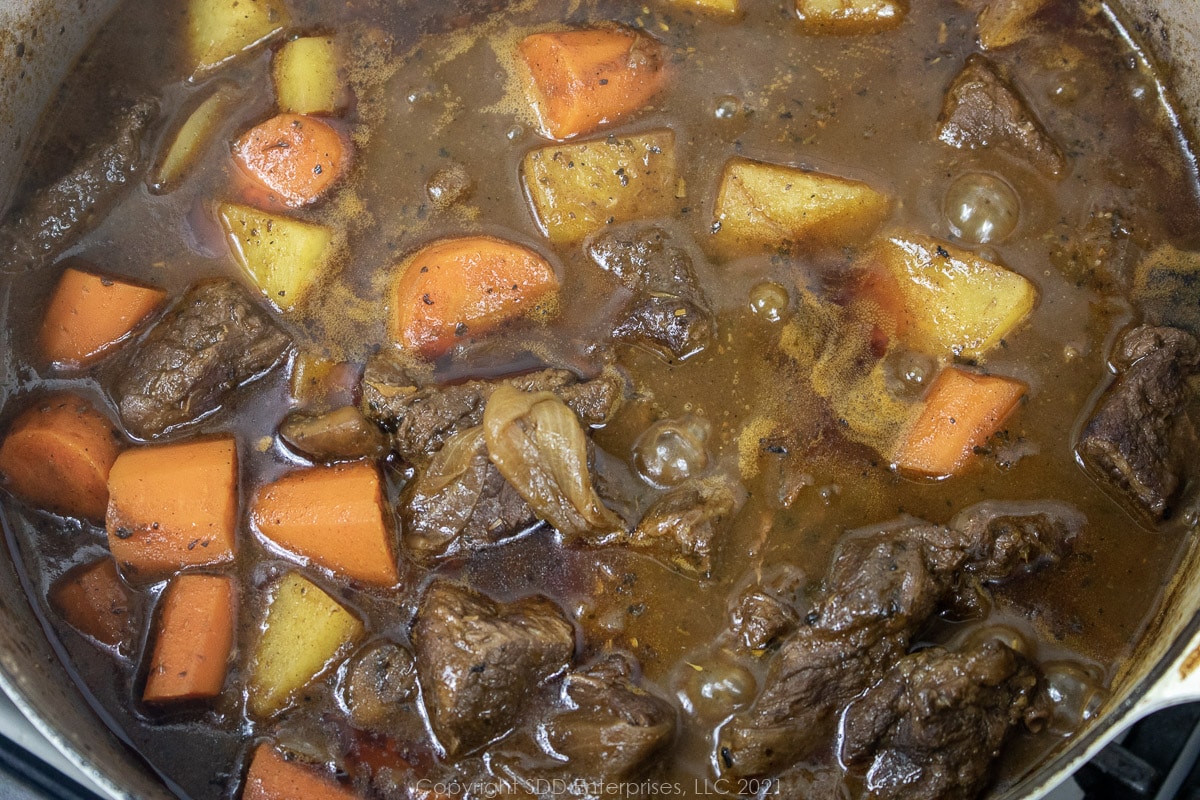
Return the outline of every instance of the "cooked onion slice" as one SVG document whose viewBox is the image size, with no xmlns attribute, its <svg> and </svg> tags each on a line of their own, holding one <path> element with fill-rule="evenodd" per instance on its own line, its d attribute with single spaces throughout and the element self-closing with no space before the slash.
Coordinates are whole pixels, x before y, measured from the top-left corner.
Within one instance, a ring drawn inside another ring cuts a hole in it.
<svg viewBox="0 0 1200 800">
<path fill-rule="evenodd" d="M 588 467 L 588 440 L 574 412 L 556 396 L 548 392 L 526 393 L 505 385 L 497 388 L 488 401 L 483 418 L 484 433 L 490 459 L 505 478 L 530 505 L 540 517 L 568 537 L 586 536 L 589 540 L 608 539 L 626 533 L 626 525 L 615 513 L 603 505 L 593 487 Z"/>
</svg>

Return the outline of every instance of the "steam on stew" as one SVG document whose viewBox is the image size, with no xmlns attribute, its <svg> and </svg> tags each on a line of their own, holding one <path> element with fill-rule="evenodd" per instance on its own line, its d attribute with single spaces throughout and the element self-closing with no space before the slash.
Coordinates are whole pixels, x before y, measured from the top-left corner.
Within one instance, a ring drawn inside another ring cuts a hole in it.
<svg viewBox="0 0 1200 800">
<path fill-rule="evenodd" d="M 129 0 L 60 92 L 2 238 L 13 348 L 7 359 L 0 469 L 9 495 L 9 544 L 87 696 L 183 797 L 269 799 L 742 794 L 785 797 L 967 798 L 1016 781 L 1094 715 L 1139 637 L 1195 523 L 1193 389 L 1200 366 L 1196 176 L 1160 85 L 1105 3 L 1068 0 L 683 0 L 490 3 Z"/>
</svg>

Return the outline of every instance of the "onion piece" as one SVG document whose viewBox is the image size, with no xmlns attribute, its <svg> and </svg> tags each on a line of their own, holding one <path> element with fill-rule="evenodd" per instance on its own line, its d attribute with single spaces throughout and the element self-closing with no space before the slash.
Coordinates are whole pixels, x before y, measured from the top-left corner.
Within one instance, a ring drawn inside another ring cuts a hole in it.
<svg viewBox="0 0 1200 800">
<path fill-rule="evenodd" d="M 490 459 L 504 477 L 530 505 L 539 516 L 567 537 L 586 537 L 595 544 L 627 534 L 627 526 L 615 513 L 603 505 L 593 486 L 588 465 L 588 440 L 574 412 L 554 394 L 547 392 L 527 393 L 504 384 L 496 389 L 487 402 L 483 419 L 484 433 Z"/>
</svg>

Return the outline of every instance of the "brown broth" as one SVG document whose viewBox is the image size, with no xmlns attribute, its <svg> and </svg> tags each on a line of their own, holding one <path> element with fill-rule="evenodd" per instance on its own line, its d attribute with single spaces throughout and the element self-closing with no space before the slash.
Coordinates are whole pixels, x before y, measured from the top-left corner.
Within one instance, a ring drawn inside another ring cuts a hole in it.
<svg viewBox="0 0 1200 800">
<path fill-rule="evenodd" d="M 358 149 L 356 171 L 330 201 L 298 215 L 332 224 L 344 233 L 344 258 L 311 301 L 285 320 L 300 348 L 360 362 L 384 345 L 382 293 L 403 254 L 440 235 L 484 230 L 527 244 L 551 256 L 564 279 L 562 315 L 548 326 L 518 325 L 505 345 L 482 344 L 457 362 L 438 364 L 441 380 L 497 372 L 514 363 L 587 363 L 587 344 L 612 326 L 603 283 L 580 249 L 549 246 L 534 223 L 518 178 L 520 158 L 540 141 L 502 62 L 523 33 L 555 23 L 564 6 L 569 23 L 611 19 L 644 28 L 672 49 L 676 79 L 654 110 L 619 126 L 622 132 L 669 126 L 676 132 L 686 193 L 666 227 L 689 249 L 718 318 L 718 338 L 705 353 L 673 365 L 635 347 L 616 347 L 637 396 L 595 440 L 611 457 L 628 464 L 634 440 L 649 421 L 693 412 L 712 423 L 715 460 L 741 473 L 750 497 L 721 547 L 715 573 L 703 582 L 621 550 L 569 550 L 543 530 L 443 569 L 500 599 L 545 592 L 577 620 L 589 653 L 612 647 L 636 654 L 649 682 L 671 697 L 724 624 L 729 592 L 755 569 L 788 561 L 819 582 L 841 533 L 909 513 L 940 524 L 979 499 L 1068 499 L 1090 519 L 1077 552 L 1060 566 L 997 589 L 990 618 L 932 625 L 926 639 L 943 642 L 973 627 L 1001 622 L 1025 631 L 1041 660 L 1073 660 L 1109 681 L 1138 640 L 1177 561 L 1187 526 L 1181 518 L 1154 532 L 1137 522 L 1078 468 L 1069 436 L 1112 375 L 1104 359 L 1116 332 L 1137 317 L 1117 284 L 1065 268 L 1066 256 L 1095 216 L 1119 208 L 1136 228 L 1123 269 L 1154 244 L 1200 245 L 1194 170 L 1153 71 L 1098 4 L 1056 1 L 1031 39 L 991 56 L 1010 69 L 1046 126 L 1070 154 L 1071 173 L 1057 184 L 1003 154 L 957 151 L 936 142 L 933 131 L 945 88 L 975 45 L 973 13 L 954 0 L 918 2 L 901 28 L 881 35 L 827 38 L 798 35 L 785 3 L 750 0 L 740 23 L 717 22 L 658 3 L 520 2 L 501 14 L 476 13 L 465 34 L 439 2 L 293 3 L 298 30 L 328 30 L 351 55 L 356 104 L 345 117 Z M 845 254 L 746 257 L 722 263 L 704 255 L 720 167 L 734 154 L 809 167 L 865 181 L 893 195 L 898 207 L 888 224 L 949 239 L 940 203 L 951 180 L 968 169 L 1000 173 L 1018 190 L 1023 206 L 1018 230 L 988 255 L 1037 283 L 1041 302 L 1018 332 L 986 358 L 989 369 L 1027 381 L 1031 397 L 1008 427 L 1009 441 L 1029 443 L 1031 452 L 1006 469 L 987 457 L 966 478 L 922 484 L 897 476 L 876 454 L 833 435 L 804 374 L 779 351 L 780 327 L 750 313 L 747 292 L 768 278 L 795 291 L 808 285 L 834 294 L 846 285 L 851 267 Z M 263 588 L 291 565 L 261 544 L 243 521 L 237 574 L 243 586 L 238 660 L 219 703 L 159 713 L 139 705 L 146 634 L 124 658 L 100 651 L 50 612 L 44 597 L 59 575 L 105 551 L 103 530 L 32 512 L 16 512 L 10 544 L 85 694 L 113 726 L 188 798 L 236 797 L 249 741 L 262 737 L 302 740 L 354 774 L 348 728 L 327 677 L 283 718 L 266 724 L 246 718 L 240 685 L 261 617 Z M 72 252 L 106 269 L 179 292 L 202 276 L 238 274 L 223 245 L 212 205 L 230 192 L 228 141 L 272 110 L 265 50 L 220 73 L 241 88 L 243 98 L 186 184 L 164 196 L 139 188 Z M 204 89 L 185 81 L 178 47 L 181 4 L 128 0 L 75 70 L 47 117 L 27 189 L 55 176 L 83 146 L 111 100 L 97 85 L 133 85 L 162 97 L 166 119 L 175 119 Z M 243 496 L 301 462 L 274 439 L 276 425 L 291 406 L 284 372 L 275 373 L 223 413 L 181 433 L 232 431 L 240 442 Z M 373 635 L 406 641 L 414 601 L 431 576 L 405 561 L 400 592 L 365 591 L 310 568 L 308 574 L 364 616 Z M 9 416 L 26 396 L 48 388 L 75 388 L 104 403 L 105 365 L 84 376 L 58 376 L 38 362 L 31 335 L 16 336 Z M 477 182 L 470 203 L 444 213 L 432 209 L 423 189 L 431 172 L 451 160 L 461 162 Z M 54 275 L 23 276 L 11 286 L 10 318 L 14 331 L 34 332 Z M 688 787 L 710 775 L 707 728 L 687 731 L 666 776 Z M 1045 733 L 1004 763 L 1002 780 L 1013 780 L 1060 739 Z M 790 508 L 778 502 L 781 475 L 810 476 Z M 722 98 L 735 98 L 740 110 L 729 120 L 714 115 Z M 161 586 L 140 594 L 146 621 Z"/>
</svg>

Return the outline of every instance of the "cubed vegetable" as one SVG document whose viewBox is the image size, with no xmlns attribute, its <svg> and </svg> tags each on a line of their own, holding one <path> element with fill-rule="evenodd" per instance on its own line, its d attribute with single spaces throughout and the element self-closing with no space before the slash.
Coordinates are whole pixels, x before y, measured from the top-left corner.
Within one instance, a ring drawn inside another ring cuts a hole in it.
<svg viewBox="0 0 1200 800">
<path fill-rule="evenodd" d="M 796 0 L 796 8 L 802 30 L 809 33 L 843 35 L 874 33 L 895 27 L 901 23 L 908 10 L 907 0 Z"/>
<path fill-rule="evenodd" d="M 109 419 L 95 410 L 86 400 L 71 394 L 54 394 L 38 402 L 16 418 L 0 447 L 0 484 L 32 505 L 54 512 L 96 520 L 103 520 L 109 501 L 109 478 L 120 448 L 120 438 Z"/>
<path fill-rule="evenodd" d="M 995 346 L 1029 315 L 1038 298 L 1037 288 L 1022 276 L 960 248 L 924 236 L 906 235 L 889 237 L 875 249 L 869 259 L 879 271 L 873 283 L 879 305 L 894 317 L 897 334 L 910 346 L 934 355 L 955 355 L 979 357 Z"/>
<path fill-rule="evenodd" d="M 260 211 L 251 207 L 226 203 L 219 207 L 220 218 L 228 237 L 235 260 L 270 301 L 282 310 L 288 310 L 300 301 L 323 272 L 330 257 L 332 231 L 326 227 Z"/>
<path fill-rule="evenodd" d="M 107 556 L 71 571 L 56 583 L 49 596 L 50 602 L 70 625 L 103 645 L 113 648 L 122 648 L 129 643 L 134 630 L 130 592 L 120 578 L 114 560 Z"/>
<path fill-rule="evenodd" d="M 350 150 L 340 133 L 320 118 L 284 112 L 252 128 L 240 137 L 233 145 L 234 158 L 246 177 L 267 193 L 270 200 L 295 208 L 311 204 L 321 198 L 347 170 Z"/>
<path fill-rule="evenodd" d="M 196 574 L 184 574 L 173 579 L 164 591 L 156 627 L 153 652 L 149 665 L 143 700 L 151 705 L 216 697 L 221 693 L 236 632 L 236 599 L 233 579 L 227 576 Z"/>
<path fill-rule="evenodd" d="M 543 132 L 551 138 L 562 140 L 588 134 L 601 126 L 624 118 L 646 105 L 665 85 L 666 72 L 661 45 L 646 35 L 628 28 L 614 26 L 608 27 L 531 34 L 520 43 L 519 50 L 531 77 L 528 84 L 530 99 L 540 119 Z"/>
<path fill-rule="evenodd" d="M 1047 5 L 1047 0 L 989 0 L 980 11 L 977 21 L 977 27 L 980 43 L 984 49 L 996 49 L 1006 47 L 1016 43 L 1027 37 L 1030 31 L 1032 18 Z"/>
<path fill-rule="evenodd" d="M 365 633 L 361 621 L 313 583 L 297 573 L 288 573 L 275 587 L 270 598 L 261 634 L 254 651 L 249 680 L 249 709 L 255 716 L 268 717 L 285 707 L 293 694 L 334 664 Z"/>
<path fill-rule="evenodd" d="M 606 225 L 641 218 L 665 215 L 674 210 L 677 181 L 674 134 L 668 129 L 624 137 L 615 137 L 569 145 L 555 145 L 531 151 L 523 161 L 522 173 L 535 216 L 541 228 L 553 242 L 563 244 L 578 242 Z"/>
<path fill-rule="evenodd" d="M 736 16 L 741 13 L 740 0 L 670 0 L 675 5 L 687 8 L 692 8 L 705 13 L 730 17 Z"/>
<path fill-rule="evenodd" d="M 238 90 L 231 85 L 222 84 L 210 93 L 187 117 L 170 139 L 170 145 L 160 159 L 151 179 L 150 186 L 157 193 L 164 193 L 176 188 L 212 141 L 214 135 L 238 98 Z"/>
<path fill-rule="evenodd" d="M 901 469 L 936 478 L 950 477 L 961 471 L 973 458 L 976 450 L 998 431 L 1016 409 L 1028 388 L 1019 381 L 1001 376 L 980 374 L 953 367 L 943 369 L 929 389 L 920 414 L 903 437 L 893 461 Z"/>
<path fill-rule="evenodd" d="M 399 579 L 391 532 L 385 519 L 382 483 L 377 469 L 371 464 L 363 462 L 293 472 L 257 491 L 252 518 L 253 524 L 262 535 L 284 548 L 302 555 L 342 576 L 373 585 L 394 586 Z"/>
<path fill-rule="evenodd" d="M 46 310 L 41 329 L 40 342 L 43 356 L 54 365 L 62 367 L 85 367 L 101 359 L 129 338 L 132 333 L 161 307 L 167 293 L 160 289 L 79 269 L 68 267 L 61 276 Z"/>
<path fill-rule="evenodd" d="M 892 209 L 888 196 L 861 182 L 792 167 L 735 158 L 725 166 L 714 210 L 713 242 L 719 251 L 728 256 L 798 247 L 809 248 L 845 246 L 867 238 L 882 222 Z"/>
<path fill-rule="evenodd" d="M 334 114 L 344 104 L 344 84 L 339 72 L 341 58 L 337 45 L 331 37 L 303 37 L 287 42 L 274 56 L 272 71 L 278 107 L 281 111 L 299 114 Z"/>
<path fill-rule="evenodd" d="M 110 550 L 128 579 L 143 582 L 157 580 L 183 568 L 227 563 L 234 559 L 238 512 L 238 470 L 236 442 L 228 436 L 216 439 L 133 448 L 122 453 L 113 465 L 108 480 L 109 500 L 106 525 Z"/>
<path fill-rule="evenodd" d="M 538 309 L 548 313 L 557 297 L 559 281 L 551 265 L 538 253 L 514 243 L 487 236 L 472 236 L 437 241 L 421 249 L 402 266 L 393 290 L 390 320 L 392 338 L 401 345 L 425 357 L 436 357 L 443 354 L 462 338 L 488 333 L 504 323 Z"/>
<path fill-rule="evenodd" d="M 193 73 L 202 73 L 271 38 L 282 31 L 290 22 L 290 16 L 283 0 L 188 0 L 186 42 Z"/>
<path fill-rule="evenodd" d="M 349 788 L 337 783 L 331 775 L 324 774 L 315 768 L 285 758 L 270 744 L 261 744 L 255 749 L 241 800 L 358 800 L 358 795 Z"/>
</svg>

